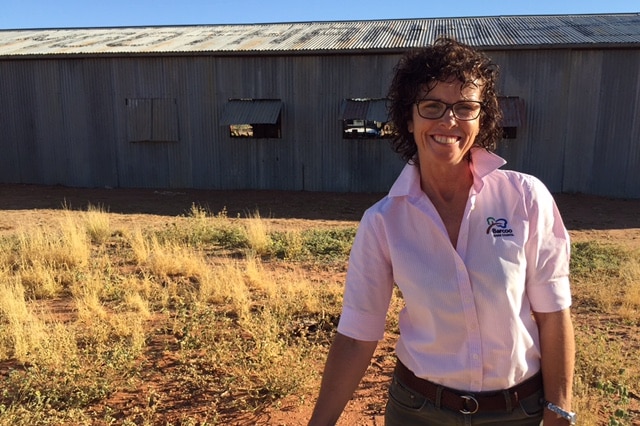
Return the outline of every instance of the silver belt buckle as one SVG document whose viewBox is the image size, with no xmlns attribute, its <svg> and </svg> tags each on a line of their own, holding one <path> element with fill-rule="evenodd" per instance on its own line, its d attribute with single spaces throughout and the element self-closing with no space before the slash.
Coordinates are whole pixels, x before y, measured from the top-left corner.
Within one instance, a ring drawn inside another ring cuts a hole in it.
<svg viewBox="0 0 640 426">
<path fill-rule="evenodd" d="M 467 415 L 477 413 L 479 409 L 479 404 L 477 400 L 472 396 L 468 395 L 461 395 L 463 396 L 459 396 L 464 400 L 464 406 L 467 407 L 471 401 L 475 404 L 475 409 L 471 410 L 464 408 L 460 410 L 459 409 L 460 413 Z"/>
</svg>

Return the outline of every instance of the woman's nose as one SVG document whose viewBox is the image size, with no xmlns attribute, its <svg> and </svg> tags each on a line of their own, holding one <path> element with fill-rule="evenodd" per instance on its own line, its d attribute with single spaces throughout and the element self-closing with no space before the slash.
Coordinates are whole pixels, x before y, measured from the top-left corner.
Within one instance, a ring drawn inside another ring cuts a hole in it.
<svg viewBox="0 0 640 426">
<path fill-rule="evenodd" d="M 457 119 L 453 113 L 453 109 L 449 106 L 448 106 L 444 113 L 444 114 L 441 118 L 441 122 L 447 123 L 451 126 L 457 124 Z"/>
</svg>

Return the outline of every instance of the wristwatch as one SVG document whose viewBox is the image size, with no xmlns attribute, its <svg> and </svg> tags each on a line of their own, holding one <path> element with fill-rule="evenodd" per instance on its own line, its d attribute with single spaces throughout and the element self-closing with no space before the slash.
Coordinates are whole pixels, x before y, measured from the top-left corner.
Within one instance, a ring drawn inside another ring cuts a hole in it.
<svg viewBox="0 0 640 426">
<path fill-rule="evenodd" d="M 576 425 L 577 417 L 576 413 L 567 411 L 556 405 L 550 402 L 545 401 L 544 407 L 557 414 L 569 422 L 570 425 L 572 426 Z"/>
</svg>

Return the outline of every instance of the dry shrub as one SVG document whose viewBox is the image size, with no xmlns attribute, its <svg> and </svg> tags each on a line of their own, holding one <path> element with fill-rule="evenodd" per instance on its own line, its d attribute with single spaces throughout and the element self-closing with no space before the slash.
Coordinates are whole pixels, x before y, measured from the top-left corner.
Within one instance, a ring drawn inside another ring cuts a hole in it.
<svg viewBox="0 0 640 426">
<path fill-rule="evenodd" d="M 110 285 L 107 278 L 99 268 L 97 268 L 78 275 L 69 286 L 69 292 L 76 302 L 93 298 L 97 300 L 104 296 L 105 292 L 109 290 Z"/>
<path fill-rule="evenodd" d="M 115 336 L 117 340 L 126 340 L 129 349 L 135 354 L 140 353 L 146 345 L 146 337 L 145 324 L 146 318 L 140 315 L 136 310 L 135 312 L 125 312 L 109 315 L 108 320 L 108 324 L 112 332 L 111 340 Z"/>
<path fill-rule="evenodd" d="M 285 315 L 291 315 L 310 307 L 317 307 L 319 292 L 314 290 L 308 281 L 304 278 L 302 273 L 289 271 L 285 274 L 272 271 L 265 269 L 260 259 L 256 257 L 249 257 L 244 262 L 228 260 L 214 266 L 209 280 L 203 281 L 201 288 L 202 299 L 206 301 L 230 304 L 243 319 L 253 306 L 257 306 L 263 309 L 266 305 L 274 312 L 280 312 Z"/>
<path fill-rule="evenodd" d="M 55 368 L 70 362 L 76 358 L 77 348 L 73 333 L 65 325 L 55 322 L 47 323 L 39 318 L 28 305 L 25 299 L 24 287 L 13 279 L 13 282 L 5 282 L 0 285 L 0 318 L 4 324 L 2 341 L 4 346 L 1 351 L 5 356 L 14 358 L 20 362 L 29 363 Z"/>
<path fill-rule="evenodd" d="M 60 282 L 58 272 L 49 267 L 36 259 L 31 262 L 31 264 L 25 265 L 17 273 L 26 292 L 29 296 L 37 299 L 41 299 L 59 296 L 64 289 Z"/>
<path fill-rule="evenodd" d="M 261 219 L 259 212 L 257 210 L 253 213 L 248 215 L 247 219 L 244 221 L 244 225 L 247 237 L 249 248 L 252 253 L 259 256 L 268 255 L 271 245 L 271 240 L 267 223 Z"/>
<path fill-rule="evenodd" d="M 179 276 L 196 278 L 206 274 L 209 266 L 201 253 L 188 246 L 181 243 L 168 240 L 160 242 L 154 234 L 147 238 L 137 229 L 129 238 L 129 242 L 134 252 L 135 258 L 138 265 L 153 274 L 160 277 Z"/>
<path fill-rule="evenodd" d="M 245 271 L 247 282 L 253 293 L 261 294 L 274 313 L 279 312 L 283 315 L 291 315 L 303 313 L 309 315 L 313 315 L 323 312 L 328 300 L 334 301 L 340 298 L 342 293 L 342 287 L 328 283 L 323 283 L 322 285 L 314 284 L 307 276 L 302 268 L 291 268 L 285 273 L 279 270 L 266 270 L 260 260 L 256 257 L 245 260 Z"/>
<path fill-rule="evenodd" d="M 640 319 L 640 256 L 624 252 L 615 260 L 620 263 L 613 272 L 609 271 L 605 273 L 596 273 L 585 276 L 575 275 L 572 280 L 574 292 L 578 299 L 584 299 L 587 303 L 595 306 L 603 312 L 618 315 L 627 321 L 638 323 Z"/>
<path fill-rule="evenodd" d="M 101 301 L 98 292 L 92 289 L 85 289 L 81 293 L 75 295 L 75 304 L 77 309 L 79 321 L 90 325 L 97 322 L 106 321 L 109 315 L 109 313 Z"/>
<path fill-rule="evenodd" d="M 301 258 L 305 253 L 304 239 L 300 230 L 296 229 L 290 229 L 285 232 L 284 237 L 285 244 L 284 245 L 284 258 L 288 260 Z"/>
<path fill-rule="evenodd" d="M 156 276 L 182 276 L 191 277 L 196 275 L 202 271 L 206 266 L 193 250 L 176 243 L 160 243 L 154 236 L 151 241 L 151 251 L 146 261 L 143 266 Z"/>
<path fill-rule="evenodd" d="M 12 239 L 8 238 L 0 237 L 0 269 L 7 267 L 12 267 L 16 262 L 16 255 L 14 251 L 14 243 Z"/>
<path fill-rule="evenodd" d="M 295 393 L 303 394 L 316 384 L 318 374 L 311 364 L 316 360 L 318 348 L 312 345 L 307 345 L 302 342 L 292 343 L 292 337 L 282 332 L 288 328 L 290 318 L 282 316 L 280 312 L 274 312 L 270 306 L 266 306 L 241 319 L 240 326 L 246 333 L 241 346 L 246 354 L 238 358 L 239 362 L 232 366 L 231 373 L 241 381 L 246 381 L 248 386 L 259 392 L 276 398 Z"/>
<path fill-rule="evenodd" d="M 139 310 L 123 311 L 108 308 L 100 299 L 97 293 L 93 291 L 88 291 L 81 295 L 77 295 L 75 299 L 78 316 L 78 329 L 85 341 L 90 343 L 97 353 L 113 350 L 115 346 L 125 345 L 131 353 L 138 353 L 144 348 L 146 339 L 145 326 L 146 316 L 140 315 Z"/>
<path fill-rule="evenodd" d="M 80 222 L 74 216 L 71 211 L 65 210 L 60 227 L 61 227 L 60 244 L 58 247 L 62 255 L 66 251 L 66 261 L 60 262 L 70 266 L 77 266 L 81 267 L 86 266 L 91 254 L 91 250 L 90 241 L 84 228 Z"/>
<path fill-rule="evenodd" d="M 623 417 L 627 415 L 626 411 L 628 403 L 628 389 L 634 387 L 633 383 L 637 383 L 637 371 L 633 371 L 629 367 L 633 365 L 637 365 L 640 359 L 636 351 L 630 352 L 622 339 L 611 337 L 609 327 L 615 326 L 615 323 L 578 326 L 576 330 L 576 372 L 574 382 L 574 410 L 581 413 L 581 424 L 590 425 L 599 424 L 597 406 L 601 412 L 618 413 Z M 618 425 L 626 423 L 610 423 Z"/>
<path fill-rule="evenodd" d="M 53 230 L 42 227 L 37 227 L 21 231 L 18 235 L 18 242 L 19 264 L 28 265 L 37 262 L 56 268 L 66 267 L 68 268 L 83 267 L 87 265 L 91 252 L 91 247 L 85 231 L 74 218 L 72 212 L 65 210 L 59 224 L 59 228 Z"/>
<path fill-rule="evenodd" d="M 148 319 L 152 316 L 151 311 L 148 300 L 144 298 L 141 294 L 134 290 L 131 289 L 126 292 L 124 302 L 126 307 L 127 307 L 134 312 L 141 318 Z"/>
<path fill-rule="evenodd" d="M 223 387 L 250 390 L 251 394 L 274 398 L 297 393 L 302 395 L 317 381 L 317 374 L 310 364 L 316 362 L 323 349 L 313 343 L 295 326 L 307 317 L 310 323 L 317 324 L 317 313 L 328 307 L 321 302 L 330 294 L 339 293 L 340 289 L 330 285 L 314 286 L 300 268 L 274 269 L 270 265 L 265 266 L 258 257 L 249 257 L 245 262 L 228 259 L 214 266 L 212 277 L 201 286 L 201 302 L 221 304 L 221 311 L 233 311 L 238 315 L 217 317 L 217 323 L 207 332 L 215 335 L 204 339 L 208 342 L 206 351 L 212 364 L 224 371 Z M 189 334 L 195 340 L 194 330 L 199 329 L 198 325 L 193 325 Z M 249 402 L 238 399 L 235 403 L 240 407 Z"/>
<path fill-rule="evenodd" d="M 342 291 L 338 286 L 325 283 L 320 286 L 311 282 L 301 271 L 297 270 L 288 276 L 272 275 L 272 280 L 277 286 L 278 291 L 273 294 L 271 301 L 273 309 L 284 314 L 289 313 L 311 315 L 321 313 L 324 309 L 327 296 L 332 297 L 338 294 Z"/>
<path fill-rule="evenodd" d="M 201 278 L 199 293 L 199 300 L 207 303 L 222 304 L 229 305 L 229 308 L 240 317 L 246 316 L 251 308 L 251 296 L 248 288 L 245 282 L 245 277 L 242 269 L 234 260 L 226 260 L 213 265 Z"/>
<path fill-rule="evenodd" d="M 622 283 L 621 289 L 622 293 L 622 298 L 618 314 L 623 318 L 628 321 L 636 323 L 640 322 L 640 255 L 632 257 L 622 265 L 620 272 Z"/>
<path fill-rule="evenodd" d="M 25 298 L 24 289 L 20 283 L 15 279 L 10 279 L 4 278 L 2 284 L 0 284 L 0 318 L 3 324 L 4 344 L 5 345 L 4 352 L 9 353 L 8 357 L 12 356 L 22 360 L 31 350 L 32 346 L 30 336 L 25 334 L 26 332 L 35 331 L 39 334 L 39 330 L 34 330 L 30 325 L 35 320 L 27 308 Z"/>
<path fill-rule="evenodd" d="M 628 325 L 638 323 L 639 317 L 638 291 L 640 274 L 638 254 L 625 250 L 620 247 L 595 241 L 575 244 L 572 256 L 572 284 L 575 302 L 574 311 L 576 318 L 576 369 L 574 393 L 574 407 L 584 413 L 581 424 L 600 424 L 598 414 L 607 413 L 611 425 L 621 425 L 630 418 L 629 392 L 638 382 L 638 371 L 636 367 L 640 362 L 640 356 L 636 348 L 628 344 L 625 333 L 632 332 Z"/>
<path fill-rule="evenodd" d="M 111 234 L 110 217 L 108 211 L 104 209 L 104 207 L 100 205 L 95 206 L 89 204 L 86 211 L 83 215 L 84 226 L 88 235 L 93 243 L 102 244 L 108 240 Z"/>
<path fill-rule="evenodd" d="M 634 322 L 638 320 L 637 310 L 638 306 L 638 287 L 640 287 L 640 258 L 637 253 L 630 252 L 611 244 L 604 244 L 597 241 L 590 241 L 574 244 L 572 255 L 572 289 L 577 300 L 592 306 L 605 313 L 623 315 Z"/>
<path fill-rule="evenodd" d="M 134 260 L 137 264 L 141 265 L 146 263 L 151 251 L 150 243 L 139 228 L 136 228 L 130 233 L 125 234 L 125 237 L 131 248 L 134 256 Z"/>
<path fill-rule="evenodd" d="M 263 265 L 260 259 L 254 256 L 249 256 L 244 263 L 244 274 L 248 286 L 253 290 L 260 292 L 268 299 L 273 299 L 278 291 L 276 283 L 268 273 L 264 270 Z"/>
</svg>

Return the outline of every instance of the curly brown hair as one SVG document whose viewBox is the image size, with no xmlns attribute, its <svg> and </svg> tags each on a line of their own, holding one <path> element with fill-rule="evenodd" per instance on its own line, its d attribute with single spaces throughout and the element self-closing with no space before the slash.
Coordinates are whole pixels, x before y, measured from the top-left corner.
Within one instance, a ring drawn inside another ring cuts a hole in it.
<svg viewBox="0 0 640 426">
<path fill-rule="evenodd" d="M 425 88 L 429 91 L 439 82 L 457 79 L 465 85 L 480 81 L 481 92 L 483 105 L 480 117 L 480 131 L 474 142 L 474 146 L 480 146 L 492 151 L 503 135 L 500 123 L 502 115 L 499 107 L 496 86 L 498 67 L 484 54 L 467 45 L 450 38 L 438 38 L 431 46 L 409 52 L 399 61 L 394 70 L 394 75 L 388 94 L 390 120 L 396 128 L 391 143 L 393 150 L 407 162 L 416 162 L 417 147 L 412 133 L 409 132 L 407 124 L 412 119 L 413 105 Z"/>
</svg>

